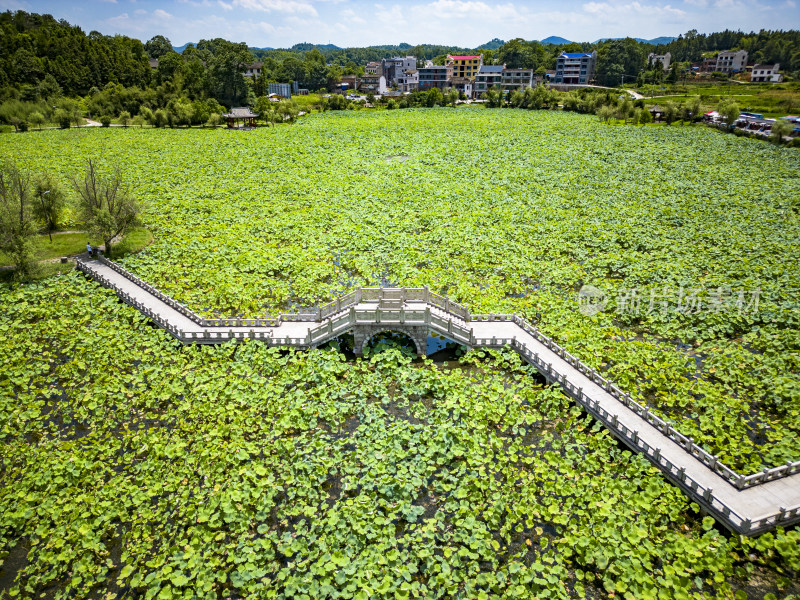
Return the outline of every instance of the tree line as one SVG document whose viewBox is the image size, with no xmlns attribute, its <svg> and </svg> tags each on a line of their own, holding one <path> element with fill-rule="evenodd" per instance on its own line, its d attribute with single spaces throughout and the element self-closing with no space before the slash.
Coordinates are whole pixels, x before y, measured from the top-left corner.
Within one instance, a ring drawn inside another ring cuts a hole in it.
<svg viewBox="0 0 800 600">
<path fill-rule="evenodd" d="M 590 43 L 548 44 L 520 39 L 510 40 L 493 49 L 470 49 L 436 45 L 375 46 L 366 48 L 340 48 L 299 44 L 288 50 L 250 50 L 246 45 L 218 38 L 187 45 L 179 55 L 165 36 L 156 35 L 145 43 L 125 36 L 107 36 L 95 31 L 86 34 L 78 27 L 48 15 L 8 11 L 0 14 L 0 122 L 19 129 L 51 123 L 65 128 L 79 123 L 83 115 L 105 122 L 115 117 L 119 122 L 160 126 L 213 125 L 219 122 L 219 115 L 231 106 L 254 106 L 267 95 L 269 83 L 297 81 L 300 86 L 311 90 L 332 90 L 343 75 L 363 73 L 365 63 L 398 54 L 417 56 L 419 66 L 427 59 L 442 65 L 448 53 L 483 53 L 485 64 L 504 64 L 510 68 L 529 68 L 540 74 L 554 68 L 560 52 L 597 51 L 596 81 L 601 85 L 642 84 L 676 80 L 679 61 L 697 61 L 713 50 L 744 48 L 758 62 L 781 62 L 782 68 L 796 74 L 800 69 L 800 31 L 723 32 L 705 35 L 691 30 L 667 45 L 657 46 L 628 38 Z M 646 59 L 649 52 L 672 53 L 675 64 L 669 73 Z M 263 64 L 259 77 L 245 77 L 245 71 L 258 58 Z M 150 60 L 158 60 L 156 68 L 151 67 Z M 291 105 L 282 109 L 291 112 Z"/>
</svg>

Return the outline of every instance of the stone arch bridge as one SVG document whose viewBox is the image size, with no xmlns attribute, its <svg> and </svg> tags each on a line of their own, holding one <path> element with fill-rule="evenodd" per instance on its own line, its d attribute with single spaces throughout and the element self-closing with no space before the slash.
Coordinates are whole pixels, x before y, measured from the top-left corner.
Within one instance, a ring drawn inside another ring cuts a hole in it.
<svg viewBox="0 0 800 600">
<path fill-rule="evenodd" d="M 314 348 L 348 332 L 353 332 L 357 354 L 371 336 L 387 330 L 405 333 L 414 340 L 418 353 L 425 353 L 428 332 L 435 332 L 467 347 L 510 348 L 608 429 L 631 450 L 643 454 L 669 480 L 728 529 L 746 535 L 756 535 L 772 529 L 800 522 L 800 460 L 750 475 L 737 473 L 610 381 L 515 314 L 472 315 L 466 307 L 424 288 L 359 288 L 322 307 L 276 317 L 205 319 L 103 256 L 98 260 L 78 259 L 77 268 L 114 292 L 184 344 L 215 344 L 237 339 L 254 339 L 273 346 Z"/>
</svg>

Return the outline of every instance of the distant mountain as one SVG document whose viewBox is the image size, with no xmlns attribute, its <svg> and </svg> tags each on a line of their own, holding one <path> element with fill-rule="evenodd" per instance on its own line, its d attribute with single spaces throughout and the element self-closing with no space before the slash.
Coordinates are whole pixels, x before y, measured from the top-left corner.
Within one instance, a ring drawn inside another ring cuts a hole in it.
<svg viewBox="0 0 800 600">
<path fill-rule="evenodd" d="M 561 37 L 555 36 L 551 36 L 540 41 L 541 44 L 546 44 L 561 45 L 573 43 L 571 41 Z"/>
<path fill-rule="evenodd" d="M 649 40 L 642 38 L 634 38 L 637 42 L 642 43 L 657 45 L 662 45 L 667 44 L 677 39 L 676 37 L 671 37 L 663 36 Z M 603 42 L 613 40 L 624 39 L 626 38 L 601 38 L 592 43 L 596 43 L 595 44 Z"/>
<path fill-rule="evenodd" d="M 650 44 L 659 45 L 664 45 L 669 43 L 677 39 L 676 37 L 672 37 L 662 36 L 663 37 L 654 38 L 648 41 Z"/>
<path fill-rule="evenodd" d="M 476 49 L 483 49 L 492 50 L 497 49 L 504 45 L 506 42 L 498 38 L 495 38 L 490 41 L 482 45 L 477 47 Z"/>
</svg>

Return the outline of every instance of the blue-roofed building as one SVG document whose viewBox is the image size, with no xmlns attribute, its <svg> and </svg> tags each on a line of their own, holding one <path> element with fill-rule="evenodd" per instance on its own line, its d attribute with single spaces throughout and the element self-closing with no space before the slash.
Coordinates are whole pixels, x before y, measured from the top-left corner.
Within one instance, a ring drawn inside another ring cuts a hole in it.
<svg viewBox="0 0 800 600">
<path fill-rule="evenodd" d="M 574 53 L 563 53 L 557 58 L 555 79 L 553 83 L 557 84 L 588 85 L 594 77 L 597 53 L 594 51 L 590 53 L 586 52 Z"/>
</svg>

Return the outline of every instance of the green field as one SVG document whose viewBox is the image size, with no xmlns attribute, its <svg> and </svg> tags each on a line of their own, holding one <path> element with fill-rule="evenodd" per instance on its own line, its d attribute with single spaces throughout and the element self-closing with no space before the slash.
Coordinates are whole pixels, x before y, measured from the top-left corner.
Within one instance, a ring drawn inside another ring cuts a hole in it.
<svg viewBox="0 0 800 600">
<path fill-rule="evenodd" d="M 792 82 L 779 84 L 739 83 L 717 83 L 657 86 L 639 91 L 649 97 L 644 102 L 649 105 L 660 104 L 670 100 L 677 103 L 685 102 L 693 96 L 700 96 L 702 107 L 707 111 L 716 109 L 722 99 L 733 98 L 743 111 L 760 113 L 768 117 L 777 117 L 789 115 L 798 115 L 800 111 L 800 84 Z"/>
<path fill-rule="evenodd" d="M 800 593 L 800 536 L 795 529 L 750 540 L 723 534 L 645 460 L 628 452 L 509 352 L 473 352 L 449 363 L 411 362 L 394 350 L 353 362 L 331 349 L 285 353 L 253 343 L 184 348 L 97 285 L 73 273 L 0 291 L 0 423 L 4 457 L 0 469 L 0 588 L 27 597 L 115 597 L 439 598 L 787 598 Z M 477 109 L 322 113 L 291 125 L 254 131 L 114 129 L 55 131 L 11 138 L 0 150 L 1 159 L 59 174 L 65 182 L 91 158 L 103 169 L 119 165 L 149 208 L 143 219 L 155 242 L 122 261 L 128 269 L 205 315 L 258 315 L 325 302 L 359 285 L 426 285 L 480 312 L 518 312 L 733 467 L 747 473 L 800 458 L 799 152 L 698 127 L 613 127 L 591 116 L 552 112 Z M 588 283 L 606 292 L 608 304 L 595 316 L 581 313 L 577 290 Z"/>
</svg>

